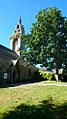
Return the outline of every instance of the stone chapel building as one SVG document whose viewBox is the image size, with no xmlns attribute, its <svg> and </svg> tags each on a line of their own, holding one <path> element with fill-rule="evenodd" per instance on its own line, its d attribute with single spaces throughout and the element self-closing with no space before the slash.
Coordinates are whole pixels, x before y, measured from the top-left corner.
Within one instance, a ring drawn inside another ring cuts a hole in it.
<svg viewBox="0 0 67 119">
<path fill-rule="evenodd" d="M 34 76 L 35 73 L 37 69 L 36 68 L 34 65 L 29 64 L 25 61 L 21 59 L 20 50 L 25 49 L 25 40 L 24 42 L 21 38 L 22 34 L 24 34 L 24 28 L 21 21 L 21 17 L 19 17 L 18 24 L 17 24 L 13 33 L 10 37 L 10 49 L 7 48 L 1 45 L 0 46 L 0 85 L 7 84 L 20 83 L 24 81 L 26 81 L 33 80 Z"/>
</svg>

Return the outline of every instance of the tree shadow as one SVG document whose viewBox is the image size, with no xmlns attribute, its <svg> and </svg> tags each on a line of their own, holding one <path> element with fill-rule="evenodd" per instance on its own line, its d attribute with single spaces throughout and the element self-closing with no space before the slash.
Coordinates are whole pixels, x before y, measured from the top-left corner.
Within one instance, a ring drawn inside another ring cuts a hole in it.
<svg viewBox="0 0 67 119">
<path fill-rule="evenodd" d="M 57 105 L 53 104 L 53 101 L 51 97 L 50 96 L 49 100 L 45 100 L 39 103 L 41 104 L 37 105 L 31 105 L 23 104 L 17 107 L 12 111 L 8 112 L 10 113 L 5 113 L 3 114 L 3 118 L 1 119 L 67 119 L 67 103 L 65 103 L 59 106 L 55 106 Z"/>
<path fill-rule="evenodd" d="M 25 83 L 25 81 L 21 83 L 16 83 L 10 84 L 0 85 L 0 88 L 6 88 L 19 86 L 24 85 L 37 83 L 42 81 L 26 81 Z"/>
</svg>

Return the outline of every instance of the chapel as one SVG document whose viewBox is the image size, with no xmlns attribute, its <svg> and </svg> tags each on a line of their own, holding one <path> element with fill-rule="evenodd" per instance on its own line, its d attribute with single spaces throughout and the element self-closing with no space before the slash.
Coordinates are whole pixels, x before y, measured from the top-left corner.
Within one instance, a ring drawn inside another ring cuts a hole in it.
<svg viewBox="0 0 67 119">
<path fill-rule="evenodd" d="M 17 25 L 16 25 L 14 30 L 12 34 L 10 36 L 10 49 L 0 44 L 0 85 L 8 84 L 19 83 L 26 81 L 30 81 L 34 79 L 35 72 L 37 71 L 36 67 L 33 65 L 32 65 L 26 61 L 21 58 L 22 56 L 21 57 L 21 52 L 19 51 L 24 50 L 25 50 L 25 41 L 21 39 L 23 38 L 20 38 L 23 36 L 21 35 L 25 33 L 24 28 L 22 24 L 22 22 L 21 17 L 19 17 Z"/>
</svg>

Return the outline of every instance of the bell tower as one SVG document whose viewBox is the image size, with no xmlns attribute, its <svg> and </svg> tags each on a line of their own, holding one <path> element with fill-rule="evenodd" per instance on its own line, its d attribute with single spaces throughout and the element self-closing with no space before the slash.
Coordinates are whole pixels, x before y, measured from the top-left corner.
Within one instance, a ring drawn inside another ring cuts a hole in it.
<svg viewBox="0 0 67 119">
<path fill-rule="evenodd" d="M 21 37 L 22 37 L 22 34 L 24 34 L 24 26 L 23 28 L 21 17 L 19 17 L 18 22 L 18 23 L 15 28 L 14 31 L 10 37 L 10 49 L 14 51 L 20 56 L 20 50 L 24 50 L 25 48 L 25 41 L 23 41 Z"/>
</svg>

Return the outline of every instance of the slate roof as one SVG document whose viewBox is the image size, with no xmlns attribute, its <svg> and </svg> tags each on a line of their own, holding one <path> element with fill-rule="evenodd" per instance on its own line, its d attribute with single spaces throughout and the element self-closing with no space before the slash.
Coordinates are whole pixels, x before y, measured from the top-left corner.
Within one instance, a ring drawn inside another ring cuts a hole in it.
<svg viewBox="0 0 67 119">
<path fill-rule="evenodd" d="M 0 59 L 9 60 L 15 60 L 20 56 L 16 55 L 18 54 L 8 48 L 4 47 L 6 46 L 0 45 Z"/>
</svg>

